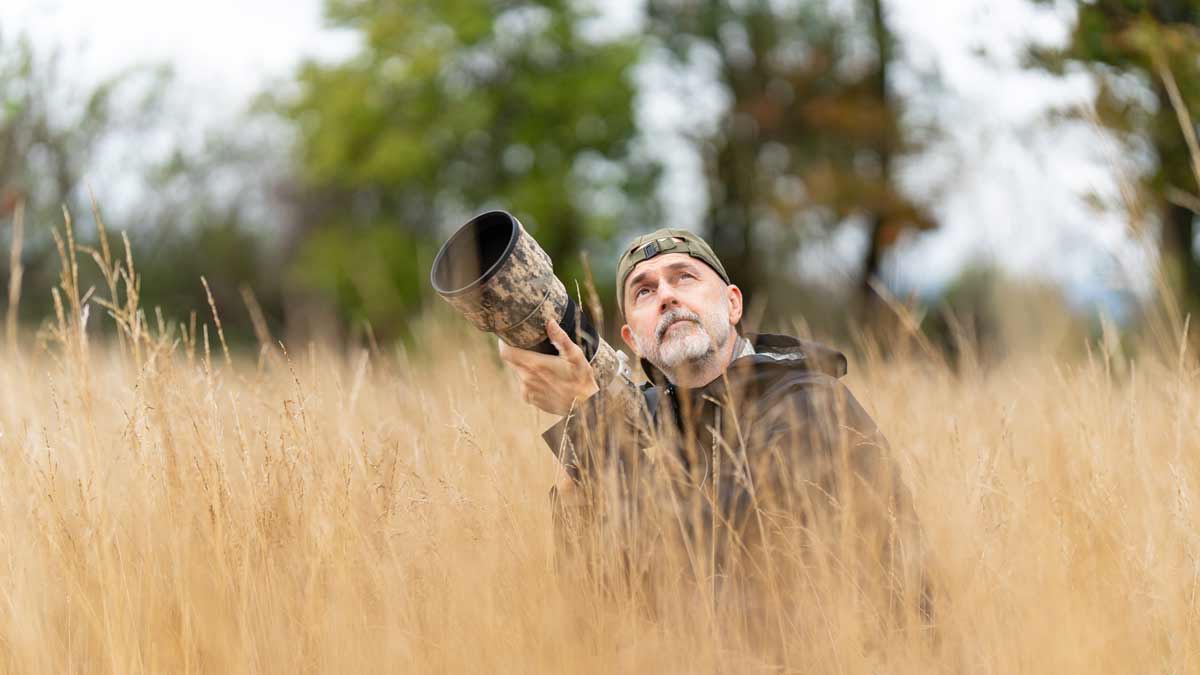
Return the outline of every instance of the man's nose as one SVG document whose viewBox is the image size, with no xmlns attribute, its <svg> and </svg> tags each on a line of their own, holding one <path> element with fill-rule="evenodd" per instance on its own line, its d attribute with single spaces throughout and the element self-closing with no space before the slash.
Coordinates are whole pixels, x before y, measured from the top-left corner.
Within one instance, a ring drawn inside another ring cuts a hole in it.
<svg viewBox="0 0 1200 675">
<path fill-rule="evenodd" d="M 680 304 L 672 286 L 664 281 L 659 283 L 658 294 L 658 298 L 660 301 L 660 312 L 676 307 Z"/>
</svg>

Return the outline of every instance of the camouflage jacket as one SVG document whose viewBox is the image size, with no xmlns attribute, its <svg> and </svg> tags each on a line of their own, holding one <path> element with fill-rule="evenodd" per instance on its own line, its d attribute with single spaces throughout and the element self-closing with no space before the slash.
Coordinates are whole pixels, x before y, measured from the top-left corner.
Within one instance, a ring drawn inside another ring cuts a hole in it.
<svg viewBox="0 0 1200 675">
<path fill-rule="evenodd" d="M 667 468 L 684 493 L 708 493 L 704 503 L 719 505 L 721 519 L 737 529 L 745 525 L 753 502 L 762 509 L 790 511 L 807 521 L 814 504 L 836 501 L 839 490 L 850 483 L 868 488 L 873 494 L 861 503 L 874 505 L 874 516 L 911 521 L 915 527 L 910 500 L 889 447 L 873 420 L 840 380 L 848 370 L 844 354 L 823 345 L 783 335 L 762 334 L 748 337 L 752 350 L 742 346 L 722 377 L 696 390 L 674 387 L 650 363 L 641 362 L 650 379 L 638 387 L 645 405 L 640 414 L 597 393 L 542 435 L 576 482 L 585 485 L 607 475 L 628 486 L 656 468 Z"/>
</svg>

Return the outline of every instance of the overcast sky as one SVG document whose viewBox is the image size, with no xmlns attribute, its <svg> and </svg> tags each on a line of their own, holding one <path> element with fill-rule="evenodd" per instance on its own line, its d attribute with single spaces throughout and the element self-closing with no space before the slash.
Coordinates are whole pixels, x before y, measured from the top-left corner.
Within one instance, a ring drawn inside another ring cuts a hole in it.
<svg viewBox="0 0 1200 675">
<path fill-rule="evenodd" d="M 936 114 L 946 123 L 941 140 L 906 175 L 917 193 L 936 191 L 935 212 L 942 227 L 913 239 L 887 270 L 893 283 L 903 288 L 936 289 L 954 277 L 966 263 L 988 259 L 1016 275 L 1056 280 L 1077 300 L 1102 300 L 1123 287 L 1145 290 L 1146 262 L 1129 240 L 1119 213 L 1098 214 L 1084 206 L 1081 197 L 1091 190 L 1112 198 L 1123 156 L 1087 128 L 1052 128 L 1043 121 L 1048 108 L 1085 102 L 1093 88 L 1089 78 L 1079 75 L 1062 81 L 1020 69 L 1021 45 L 1030 40 L 1052 43 L 1064 39 L 1067 23 L 1060 14 L 1034 9 L 1024 0 L 891 0 L 891 26 L 901 35 L 908 66 L 898 74 L 897 85 L 920 114 Z M 40 45 L 62 45 L 79 56 L 79 73 L 101 76 L 140 62 L 172 63 L 192 114 L 206 125 L 233 118 L 251 96 L 273 82 L 284 82 L 303 57 L 334 59 L 352 52 L 357 38 L 323 27 L 320 0 L 209 0 L 203 3 L 165 0 L 4 0 L 0 30 L 28 29 Z M 705 94 L 695 81 L 690 99 L 678 96 L 679 81 L 650 66 L 638 75 L 654 91 L 639 102 L 639 115 L 669 169 L 663 191 L 679 226 L 691 226 L 704 208 L 689 193 L 696 184 L 699 163 L 675 132 L 682 126 L 704 123 L 720 111 L 720 97 Z M 611 3 L 604 30 L 627 30 L 637 27 L 638 0 Z M 800 264 L 822 268 L 825 275 L 852 274 L 824 253 L 802 257 Z M 865 241 L 850 230 L 832 244 L 848 261 Z M 919 78 L 935 74 L 941 85 L 932 89 Z"/>
</svg>

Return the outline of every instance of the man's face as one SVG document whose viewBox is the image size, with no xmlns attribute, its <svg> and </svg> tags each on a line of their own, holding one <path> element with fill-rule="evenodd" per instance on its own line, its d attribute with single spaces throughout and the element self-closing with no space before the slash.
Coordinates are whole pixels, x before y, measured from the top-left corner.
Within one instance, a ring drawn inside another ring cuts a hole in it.
<svg viewBox="0 0 1200 675">
<path fill-rule="evenodd" d="M 741 293 L 736 286 L 727 285 L 715 271 L 703 262 L 683 253 L 670 253 L 656 256 L 637 265 L 627 279 L 623 290 L 626 324 L 621 331 L 626 343 L 642 357 L 661 369 L 671 371 L 685 364 L 696 364 L 713 357 L 726 346 L 734 334 L 734 327 L 741 316 Z"/>
</svg>

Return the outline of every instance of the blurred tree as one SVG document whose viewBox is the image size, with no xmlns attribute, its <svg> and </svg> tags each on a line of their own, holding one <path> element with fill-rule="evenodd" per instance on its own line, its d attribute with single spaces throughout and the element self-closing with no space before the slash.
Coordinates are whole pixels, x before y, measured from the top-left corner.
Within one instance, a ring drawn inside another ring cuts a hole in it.
<svg viewBox="0 0 1200 675">
<path fill-rule="evenodd" d="M 37 295 L 42 301 L 57 275 L 57 258 L 50 240 L 50 228 L 62 225 L 64 206 L 78 219 L 90 209 L 88 195 L 83 185 L 88 165 L 103 144 L 140 125 L 154 112 L 168 72 L 158 69 L 135 69 L 83 86 L 70 80 L 58 51 L 36 49 L 26 34 L 8 38 L 0 33 L 0 221 L 9 220 L 18 203 L 25 203 L 27 224 L 23 252 L 25 270 L 24 295 Z M 37 303 L 24 303 L 25 314 L 45 312 L 47 306 Z M 0 267 L 7 282 L 9 256 L 4 254 Z"/>
<path fill-rule="evenodd" d="M 141 302 L 148 311 L 159 305 L 168 319 L 185 319 L 191 309 L 209 311 L 200 276 L 207 275 L 230 339 L 249 337 L 251 329 L 238 285 L 253 286 L 269 323 L 279 323 L 283 305 L 272 259 L 259 236 L 269 218 L 262 194 L 249 195 L 246 190 L 264 179 L 264 144 L 246 134 L 253 120 L 247 118 L 236 132 L 199 139 L 196 127 L 179 122 L 179 110 L 167 110 L 173 79 L 169 68 L 137 67 L 93 83 L 76 81 L 66 54 L 54 48 L 37 47 L 24 34 L 7 40 L 0 34 L 0 224 L 7 224 L 19 202 L 26 204 L 21 311 L 26 319 L 40 318 L 49 312 L 49 290 L 57 281 L 59 262 L 49 231 L 62 226 L 64 206 L 71 212 L 80 244 L 95 244 L 87 177 L 98 170 L 97 158 L 112 147 L 135 149 L 140 165 L 122 165 L 124 185 L 154 197 L 136 200 L 107 222 L 112 245 L 120 253 L 116 230 L 130 230 L 136 266 L 142 277 Z M 86 257 L 80 267 L 83 289 L 95 283 L 104 296 L 98 272 Z M 9 283 L 8 253 L 0 257 L 0 285 Z M 100 211 L 111 218 L 112 211 L 102 191 L 96 195 Z M 150 159 L 161 152 L 161 162 Z"/>
<path fill-rule="evenodd" d="M 1200 307 L 1200 264 L 1196 256 L 1197 178 L 1192 165 L 1200 159 L 1190 155 L 1182 127 L 1163 75 L 1168 72 L 1177 84 L 1182 104 L 1194 112 L 1200 107 L 1200 0 L 1094 0 L 1073 3 L 1076 15 L 1069 42 L 1061 48 L 1031 50 L 1035 65 L 1062 75 L 1070 65 L 1080 66 L 1095 75 L 1098 85 L 1093 107 L 1099 120 L 1137 153 L 1151 155 L 1141 180 L 1140 200 L 1156 213 L 1161 224 L 1162 255 L 1170 276 L 1180 289 L 1185 307 Z M 1050 0 L 1033 0 L 1044 5 Z"/>
<path fill-rule="evenodd" d="M 206 276 L 229 339 L 239 343 L 251 340 L 253 331 L 241 289 L 250 288 L 273 335 L 285 324 L 282 258 L 278 242 L 287 216 L 278 212 L 286 200 L 276 193 L 291 169 L 278 149 L 284 142 L 267 127 L 278 127 L 278 118 L 254 110 L 237 114 L 238 129 L 218 129 L 201 135 L 193 125 L 175 129 L 189 138 L 174 138 L 165 157 L 151 165 L 143 179 L 154 198 L 140 201 L 125 216 L 140 229 L 132 238 L 136 263 L 142 278 L 142 299 L 147 307 L 161 306 L 168 316 L 183 320 L 190 310 L 199 309 L 201 317 L 209 315 L 207 297 L 199 277 Z"/>
<path fill-rule="evenodd" d="M 8 211 L 19 201 L 24 201 L 30 222 L 61 222 L 64 204 L 74 211 L 88 203 L 85 193 L 80 193 L 86 165 L 99 146 L 127 127 L 137 125 L 156 104 L 158 86 L 167 73 L 149 70 L 128 71 L 102 80 L 90 88 L 80 88 L 67 80 L 57 52 L 37 53 L 28 36 L 20 35 L 9 40 L 0 34 L 0 209 Z M 129 106 L 119 108 L 116 98 L 134 91 L 143 98 Z M 138 74 L 148 74 L 153 81 L 137 88 L 131 81 Z"/>
<path fill-rule="evenodd" d="M 896 161 L 915 147 L 901 122 L 902 106 L 889 77 L 897 56 L 896 37 L 889 27 L 882 0 L 859 0 L 839 8 L 818 0 L 775 2 L 768 0 L 649 0 L 650 29 L 683 64 L 698 47 L 717 55 L 719 80 L 732 102 L 715 136 L 699 139 L 707 162 L 710 204 L 706 229 L 732 276 L 751 293 L 778 273 L 790 271 L 798 244 L 854 219 L 860 222 L 869 236 L 862 266 L 862 297 L 871 298 L 868 282 L 878 274 L 883 254 L 904 228 L 929 228 L 935 225 L 926 211 L 903 193 L 896 181 Z"/>
<path fill-rule="evenodd" d="M 326 10 L 333 23 L 359 31 L 364 41 L 360 53 L 336 65 L 306 64 L 299 74 L 299 93 L 280 102 L 298 131 L 302 177 L 297 187 L 299 232 L 292 268 L 300 282 L 324 291 L 349 318 L 370 320 L 377 331 L 394 332 L 423 298 L 433 250 L 451 230 L 485 207 L 502 207 L 516 214 L 555 260 L 565 280 L 579 271 L 578 254 L 587 240 L 612 238 L 620 224 L 647 217 L 656 170 L 634 153 L 633 87 L 628 71 L 639 55 L 636 39 L 594 39 L 583 27 L 590 15 L 580 3 L 563 0 L 328 0 Z"/>
</svg>

